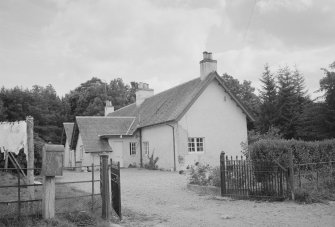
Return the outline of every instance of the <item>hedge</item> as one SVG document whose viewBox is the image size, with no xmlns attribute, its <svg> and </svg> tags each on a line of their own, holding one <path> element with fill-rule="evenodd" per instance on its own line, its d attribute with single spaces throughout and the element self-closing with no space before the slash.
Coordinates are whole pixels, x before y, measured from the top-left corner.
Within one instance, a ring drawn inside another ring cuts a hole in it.
<svg viewBox="0 0 335 227">
<path fill-rule="evenodd" d="M 299 140 L 271 139 L 263 139 L 249 145 L 249 154 L 252 160 L 257 161 L 271 161 L 275 160 L 286 166 L 287 166 L 288 162 L 288 154 L 289 150 L 292 150 L 294 160 L 294 163 L 307 163 L 324 162 L 335 161 L 335 139 L 319 141 L 303 141 Z"/>
</svg>

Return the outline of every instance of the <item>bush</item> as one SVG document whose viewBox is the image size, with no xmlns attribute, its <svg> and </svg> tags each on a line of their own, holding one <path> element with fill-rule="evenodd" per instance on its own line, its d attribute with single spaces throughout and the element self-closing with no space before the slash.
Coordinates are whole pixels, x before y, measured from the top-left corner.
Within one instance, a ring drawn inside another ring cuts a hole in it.
<svg viewBox="0 0 335 227">
<path fill-rule="evenodd" d="M 191 166 L 188 180 L 190 184 L 194 184 L 204 186 L 209 186 L 207 185 L 219 187 L 221 186 L 220 169 L 219 167 L 215 167 L 213 168 L 208 165 L 205 165 L 198 163 L 194 166 Z"/>
<path fill-rule="evenodd" d="M 144 167 L 147 169 L 153 170 L 157 170 L 158 169 L 158 165 L 155 164 L 157 163 L 159 159 L 158 157 L 154 158 L 154 153 L 151 153 L 153 154 L 149 157 L 149 162 L 147 164 L 146 163 Z"/>
<path fill-rule="evenodd" d="M 282 139 L 261 139 L 248 146 L 250 155 L 252 160 L 261 161 L 271 161 L 275 160 L 278 161 L 286 167 L 288 163 L 288 154 L 291 149 L 294 157 L 294 163 L 302 163 L 323 162 L 327 162 L 330 160 L 335 160 L 335 139 L 329 140 L 309 142 L 311 141 L 286 140 Z"/>
</svg>

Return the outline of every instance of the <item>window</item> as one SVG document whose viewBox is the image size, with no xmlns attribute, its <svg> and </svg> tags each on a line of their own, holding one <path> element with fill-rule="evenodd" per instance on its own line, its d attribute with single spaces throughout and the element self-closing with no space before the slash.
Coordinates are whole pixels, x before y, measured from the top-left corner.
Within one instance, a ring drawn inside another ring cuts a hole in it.
<svg viewBox="0 0 335 227">
<path fill-rule="evenodd" d="M 82 144 L 80 147 L 80 160 L 83 161 L 84 155 L 84 148 Z"/>
<path fill-rule="evenodd" d="M 189 137 L 188 140 L 188 152 L 192 153 L 195 152 L 204 152 L 204 138 L 200 137 Z"/>
<path fill-rule="evenodd" d="M 130 142 L 130 155 L 136 155 L 136 142 Z"/>
<path fill-rule="evenodd" d="M 144 153 L 145 155 L 149 155 L 149 142 L 145 141 L 147 142 L 143 142 L 143 147 Z"/>
</svg>

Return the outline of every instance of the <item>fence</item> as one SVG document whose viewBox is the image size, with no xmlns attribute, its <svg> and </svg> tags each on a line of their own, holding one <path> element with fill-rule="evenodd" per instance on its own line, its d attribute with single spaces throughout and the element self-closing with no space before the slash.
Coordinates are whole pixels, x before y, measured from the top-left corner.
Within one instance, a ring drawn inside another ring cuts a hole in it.
<svg viewBox="0 0 335 227">
<path fill-rule="evenodd" d="M 295 189 L 301 189 L 305 191 L 312 192 L 316 192 L 319 194 L 331 193 L 335 188 L 335 170 L 334 172 L 335 165 L 335 161 L 330 161 L 328 162 L 306 163 L 300 163 L 294 164 L 294 175 Z M 335 195 L 334 196 L 335 199 Z"/>
<path fill-rule="evenodd" d="M 120 162 L 113 162 L 111 158 L 110 162 L 111 164 L 111 182 L 112 200 L 112 207 L 119 217 L 121 219 L 122 219 L 121 208 L 121 198 L 120 179 Z"/>
<path fill-rule="evenodd" d="M 8 220 L 17 220 L 23 217 L 40 217 L 42 213 L 42 200 L 43 186 L 42 177 L 36 175 L 34 184 L 27 184 L 25 179 L 17 168 L 8 168 L 6 169 L 0 169 L 0 223 L 5 225 Z M 100 165 L 92 165 L 90 166 L 82 166 L 81 169 L 76 168 L 77 171 L 64 171 L 64 176 L 57 178 L 55 186 L 55 195 L 56 199 L 55 204 L 55 210 L 56 214 L 61 214 L 80 211 L 93 211 L 102 206 L 101 205 L 99 169 Z M 41 169 L 35 168 L 34 172 L 40 172 Z M 33 198 L 31 194 L 31 188 L 33 188 Z M 25 167 L 24 171 L 29 170 Z M 84 173 L 81 171 L 85 169 Z"/>
<path fill-rule="evenodd" d="M 229 196 L 241 198 L 248 198 L 252 197 L 259 198 L 268 198 L 281 199 L 286 198 L 288 186 L 288 177 L 287 170 L 278 164 L 271 162 L 255 162 L 247 160 L 243 160 L 243 156 L 239 161 L 237 156 L 235 160 L 229 159 L 222 151 L 220 158 L 221 182 L 221 192 L 222 196 Z"/>
</svg>

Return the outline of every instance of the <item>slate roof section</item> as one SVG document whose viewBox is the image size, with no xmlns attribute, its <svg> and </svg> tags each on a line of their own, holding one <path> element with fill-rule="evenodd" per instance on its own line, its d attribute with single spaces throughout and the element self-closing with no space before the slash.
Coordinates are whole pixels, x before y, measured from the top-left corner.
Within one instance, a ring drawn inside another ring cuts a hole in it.
<svg viewBox="0 0 335 227">
<path fill-rule="evenodd" d="M 86 116 L 82 117 L 80 116 L 76 116 L 75 134 L 80 133 L 85 150 L 85 152 L 108 152 L 112 151 L 106 139 L 101 139 L 100 136 L 105 135 L 132 135 L 133 132 L 132 127 L 136 118 L 132 117 L 98 117 Z M 72 141 L 75 143 L 71 143 L 71 147 L 75 148 L 77 141 L 78 134 L 77 136 L 73 136 Z"/>
<path fill-rule="evenodd" d="M 131 116 L 136 117 L 135 125 L 140 128 L 143 127 L 159 124 L 170 122 L 178 120 L 182 117 L 210 83 L 212 81 L 216 79 L 223 88 L 232 98 L 247 116 L 252 120 L 254 120 L 253 116 L 249 112 L 235 96 L 229 90 L 220 76 L 215 71 L 207 76 L 204 80 L 197 78 L 172 88 L 148 98 L 138 107 L 134 103 L 113 112 L 107 116 Z"/>
<path fill-rule="evenodd" d="M 71 140 L 74 126 L 74 123 L 70 122 L 64 122 L 63 124 L 66 136 L 67 139 Z"/>
</svg>

